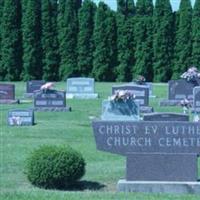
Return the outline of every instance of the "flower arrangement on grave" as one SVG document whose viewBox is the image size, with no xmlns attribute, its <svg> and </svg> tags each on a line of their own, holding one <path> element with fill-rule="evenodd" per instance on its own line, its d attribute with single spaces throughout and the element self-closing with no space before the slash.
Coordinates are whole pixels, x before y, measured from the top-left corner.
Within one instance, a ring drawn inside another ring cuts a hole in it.
<svg viewBox="0 0 200 200">
<path fill-rule="evenodd" d="M 200 71 L 195 67 L 193 66 L 191 67 L 185 72 L 181 75 L 181 78 L 186 79 L 188 81 L 194 82 L 198 82 L 200 85 Z"/>
<path fill-rule="evenodd" d="M 191 102 L 187 99 L 186 98 L 180 101 L 180 105 L 181 105 L 183 109 L 183 113 L 186 114 L 189 112 L 190 107 L 192 107 Z"/>
<path fill-rule="evenodd" d="M 22 121 L 20 117 L 18 116 L 12 116 L 12 118 L 10 120 L 10 124 L 13 125 L 21 125 L 22 123 Z"/>
<path fill-rule="evenodd" d="M 137 106 L 134 101 L 135 97 L 134 93 L 132 91 L 128 90 L 117 90 L 114 95 L 113 95 L 109 98 L 111 105 L 111 109 L 113 113 L 124 115 L 136 115 L 137 113 Z"/>
<path fill-rule="evenodd" d="M 54 83 L 50 82 L 46 83 L 40 87 L 40 90 L 46 93 L 48 90 L 52 90 L 54 86 Z"/>
<path fill-rule="evenodd" d="M 139 75 L 135 78 L 137 79 L 132 80 L 135 82 L 140 85 L 144 85 L 146 81 L 145 77 L 141 75 Z"/>
</svg>

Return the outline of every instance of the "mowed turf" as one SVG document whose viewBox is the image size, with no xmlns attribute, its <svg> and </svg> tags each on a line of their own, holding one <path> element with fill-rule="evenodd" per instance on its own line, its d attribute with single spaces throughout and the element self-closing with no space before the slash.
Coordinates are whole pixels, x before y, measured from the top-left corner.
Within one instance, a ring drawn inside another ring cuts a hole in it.
<svg viewBox="0 0 200 200">
<path fill-rule="evenodd" d="M 36 125 L 31 127 L 11 127 L 7 126 L 7 113 L 9 109 L 16 108 L 33 108 L 33 102 L 25 102 L 19 105 L 4 105 L 0 104 L 0 139 L 1 143 L 0 150 L 1 154 L 0 161 L 0 199 L 5 200 L 41 200 L 45 199 L 52 200 L 64 199 L 69 200 L 93 200 L 98 199 L 107 200 L 111 199 L 120 200 L 159 200 L 157 199 L 190 200 L 199 199 L 199 196 L 191 195 L 142 194 L 140 193 L 122 193 L 116 192 L 116 186 L 119 179 L 124 178 L 125 172 L 125 158 L 121 156 L 97 151 L 96 148 L 91 126 L 91 118 L 100 116 L 101 110 L 101 104 L 102 100 L 107 98 L 111 93 L 111 88 L 114 83 L 96 83 L 96 90 L 99 94 L 100 98 L 96 100 L 67 100 L 67 104 L 72 107 L 72 112 L 35 112 L 35 119 Z M 62 145 L 69 145 L 81 152 L 86 162 L 86 173 L 81 181 L 78 189 L 71 191 L 47 190 L 37 188 L 31 185 L 24 172 L 25 160 L 31 151 L 43 144 Z M 154 107 L 155 111 L 182 112 L 182 108 L 168 107 L 159 107 L 158 103 L 160 98 L 166 98 L 167 94 L 167 85 L 160 84 L 154 86 L 154 93 L 158 98 L 154 99 L 150 99 L 150 104 Z M 16 82 L 16 98 L 22 99 L 25 91 L 25 82 Z M 64 82 L 56 83 L 56 89 L 65 90 L 66 86 Z M 198 165 L 200 169 L 200 160 Z"/>
</svg>

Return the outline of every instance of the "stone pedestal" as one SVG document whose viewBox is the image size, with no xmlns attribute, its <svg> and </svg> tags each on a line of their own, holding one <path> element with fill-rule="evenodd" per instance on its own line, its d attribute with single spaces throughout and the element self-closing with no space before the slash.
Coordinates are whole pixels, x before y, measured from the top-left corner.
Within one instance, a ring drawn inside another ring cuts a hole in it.
<svg viewBox="0 0 200 200">
<path fill-rule="evenodd" d="M 162 99 L 159 104 L 161 106 L 181 106 L 181 103 L 180 105 L 181 100 L 174 100 Z M 193 102 L 194 101 L 190 100 L 190 104 L 193 104 Z"/>
<path fill-rule="evenodd" d="M 96 93 L 66 93 L 66 98 L 69 99 L 97 99 L 98 98 L 98 94 Z"/>
<path fill-rule="evenodd" d="M 72 110 L 71 107 L 37 107 L 39 108 L 34 108 L 34 111 L 43 112 L 70 112 Z"/>
<path fill-rule="evenodd" d="M 1 99 L 0 102 L 0 104 L 20 104 L 20 100 L 12 100 L 6 99 L 8 100 L 4 99 Z"/>
<path fill-rule="evenodd" d="M 153 107 L 147 106 L 141 106 L 139 110 L 140 110 L 140 113 L 150 113 L 154 112 L 154 111 Z"/>
<path fill-rule="evenodd" d="M 200 193 L 200 182 L 178 182 L 152 181 L 127 181 L 123 179 L 121 180 L 119 180 L 117 186 L 117 190 L 120 192 L 133 192 L 152 193 L 156 193 L 177 194 L 195 194 L 199 195 Z"/>
</svg>

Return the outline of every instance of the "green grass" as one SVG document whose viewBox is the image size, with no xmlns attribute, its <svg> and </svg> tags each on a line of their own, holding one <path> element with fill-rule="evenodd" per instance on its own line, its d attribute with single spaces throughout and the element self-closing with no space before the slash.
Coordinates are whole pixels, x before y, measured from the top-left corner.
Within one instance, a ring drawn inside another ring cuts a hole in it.
<svg viewBox="0 0 200 200">
<path fill-rule="evenodd" d="M 35 112 L 36 125 L 31 127 L 9 127 L 6 122 L 8 110 L 12 108 L 26 108 L 33 107 L 33 103 L 25 103 L 18 105 L 4 105 L 0 104 L 0 140 L 1 144 L 0 149 L 0 190 L 1 194 L 0 199 L 7 200 L 41 200 L 45 199 L 52 200 L 62 199 L 71 200 L 91 200 L 100 199 L 104 200 L 111 199 L 119 200 L 123 199 L 130 200 L 159 200 L 157 199 L 190 200 L 199 199 L 199 197 L 194 195 L 166 195 L 164 194 L 156 195 L 133 193 L 120 193 L 116 192 L 116 187 L 117 181 L 125 176 L 125 157 L 102 152 L 96 150 L 96 148 L 91 126 L 91 121 L 88 116 L 99 116 L 101 112 L 101 102 L 111 94 L 111 88 L 114 83 L 96 83 L 96 91 L 100 94 L 100 98 L 96 100 L 67 100 L 67 104 L 72 107 L 72 112 L 59 112 Z M 87 164 L 86 169 L 86 173 L 82 180 L 85 184 L 82 190 L 74 191 L 57 191 L 40 189 L 31 185 L 24 174 L 24 169 L 25 161 L 30 152 L 42 144 L 55 144 L 59 145 L 64 144 L 69 145 L 83 154 Z M 154 107 L 155 111 L 164 111 L 181 112 L 181 108 L 167 107 L 158 107 L 159 98 L 166 98 L 167 90 L 166 85 L 154 86 L 155 90 L 154 93 L 159 97 L 155 99 L 151 99 L 150 104 Z M 16 98 L 22 99 L 25 88 L 25 83 L 21 82 L 16 82 Z M 64 82 L 56 83 L 56 89 L 60 89 L 65 90 L 66 86 Z"/>
</svg>

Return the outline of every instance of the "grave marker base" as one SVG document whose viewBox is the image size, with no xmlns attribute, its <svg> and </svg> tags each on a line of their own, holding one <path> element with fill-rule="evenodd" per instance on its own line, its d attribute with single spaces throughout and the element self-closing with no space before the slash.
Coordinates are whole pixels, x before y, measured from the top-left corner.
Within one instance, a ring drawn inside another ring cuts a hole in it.
<svg viewBox="0 0 200 200">
<path fill-rule="evenodd" d="M 133 192 L 152 193 L 156 193 L 177 194 L 200 194 L 200 182 L 178 182 L 150 181 L 127 181 L 123 179 L 121 179 L 120 181 L 119 179 L 117 186 L 117 190 L 120 192 Z"/>
<path fill-rule="evenodd" d="M 37 107 L 39 108 L 34 108 L 34 111 L 43 112 L 70 112 L 71 111 L 71 107 Z"/>
<path fill-rule="evenodd" d="M 139 111 L 140 109 L 140 113 L 150 113 L 154 112 L 154 111 L 153 107 L 147 106 L 140 106 Z"/>
<path fill-rule="evenodd" d="M 182 100 L 172 100 L 164 99 L 160 101 L 160 106 L 180 106 L 180 101 Z M 192 104 L 192 100 L 190 100 L 191 105 Z"/>
<path fill-rule="evenodd" d="M 33 98 L 34 97 L 34 93 L 24 93 L 24 98 Z"/>
<path fill-rule="evenodd" d="M 19 100 L 14 100 L 2 99 L 1 101 L 0 99 L 0 104 L 20 104 L 20 100 L 18 99 Z"/>
<path fill-rule="evenodd" d="M 96 93 L 67 93 L 66 96 L 67 99 L 97 99 L 98 98 L 98 94 Z"/>
</svg>

